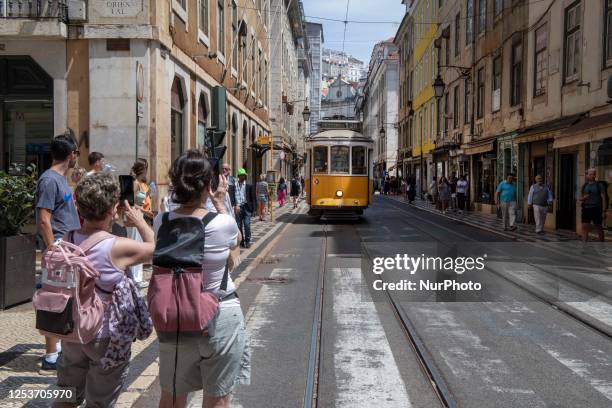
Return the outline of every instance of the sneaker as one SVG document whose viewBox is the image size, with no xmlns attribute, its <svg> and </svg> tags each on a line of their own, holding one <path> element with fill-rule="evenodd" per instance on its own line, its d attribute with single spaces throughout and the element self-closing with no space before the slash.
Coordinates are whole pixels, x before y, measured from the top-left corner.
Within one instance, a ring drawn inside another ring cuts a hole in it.
<svg viewBox="0 0 612 408">
<path fill-rule="evenodd" d="M 42 371 L 53 374 L 55 373 L 50 373 L 57 371 L 57 361 L 53 363 L 49 362 L 45 357 L 42 357 L 41 370 Z"/>
<path fill-rule="evenodd" d="M 504 228 L 503 231 L 508 231 L 509 229 L 508 228 Z"/>
<path fill-rule="evenodd" d="M 516 231 L 517 229 L 517 227 L 516 226 L 512 226 L 510 229 L 510 231 Z"/>
<path fill-rule="evenodd" d="M 251 247 L 251 243 L 250 242 L 246 242 L 244 247 L 248 249 L 249 248 Z"/>
</svg>

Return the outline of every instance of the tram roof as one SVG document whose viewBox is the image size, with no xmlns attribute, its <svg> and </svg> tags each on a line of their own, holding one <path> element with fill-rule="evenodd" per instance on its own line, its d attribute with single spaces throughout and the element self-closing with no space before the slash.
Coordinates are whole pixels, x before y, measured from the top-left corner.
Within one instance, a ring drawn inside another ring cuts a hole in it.
<svg viewBox="0 0 612 408">
<path fill-rule="evenodd" d="M 361 133 L 350 130 L 342 129 L 337 129 L 335 130 L 329 130 L 317 133 L 309 137 L 308 141 L 318 141 L 335 140 L 339 139 L 370 142 L 373 140 L 369 137 L 365 136 Z"/>
</svg>

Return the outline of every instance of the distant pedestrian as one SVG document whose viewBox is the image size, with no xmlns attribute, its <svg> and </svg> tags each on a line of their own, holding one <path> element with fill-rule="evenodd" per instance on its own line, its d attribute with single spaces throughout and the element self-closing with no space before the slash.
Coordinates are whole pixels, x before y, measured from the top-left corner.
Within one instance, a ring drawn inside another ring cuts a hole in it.
<svg viewBox="0 0 612 408">
<path fill-rule="evenodd" d="M 297 208 L 298 201 L 300 194 L 300 184 L 296 177 L 293 177 L 291 181 L 291 185 L 290 186 L 291 188 L 290 195 L 292 199 L 294 209 Z"/>
<path fill-rule="evenodd" d="M 146 159 L 140 158 L 134 162 L 130 172 L 133 179 L 134 200 L 135 206 L 141 210 L 146 221 L 151 225 L 154 217 L 152 210 L 152 200 L 150 192 L 150 187 L 147 182 L 148 162 Z M 129 267 L 128 274 L 140 288 L 144 285 L 143 264 L 136 264 Z M 132 226 L 126 226 L 127 237 L 137 242 L 143 242 L 142 238 L 137 227 Z"/>
<path fill-rule="evenodd" d="M 517 191 L 513 173 L 508 173 L 507 178 L 499 184 L 496 191 L 495 200 L 496 204 L 500 207 L 502 214 L 504 229 L 504 231 L 510 230 L 514 231 L 518 228 L 515 226 L 516 214 L 516 209 Z"/>
<path fill-rule="evenodd" d="M 438 192 L 438 183 L 437 183 L 435 178 L 433 178 L 429 186 L 429 193 L 431 196 L 431 200 L 433 204 L 436 208 L 439 208 L 438 197 L 439 199 Z"/>
<path fill-rule="evenodd" d="M 454 171 L 448 181 L 449 186 L 450 190 L 450 199 L 449 206 L 452 211 L 457 212 L 458 207 L 457 192 L 457 181 L 456 174 Z"/>
<path fill-rule="evenodd" d="M 604 242 L 603 220 L 605 216 L 607 205 L 607 192 L 602 183 L 596 180 L 596 169 L 590 168 L 587 172 L 587 182 L 582 186 L 580 200 L 582 204 L 582 233 L 584 242 L 588 242 L 588 236 L 591 230 L 591 224 L 598 234 L 599 241 Z"/>
<path fill-rule="evenodd" d="M 391 182 L 389 176 L 385 177 L 384 182 L 383 189 L 384 187 L 384 194 L 388 196 L 391 188 Z"/>
<path fill-rule="evenodd" d="M 530 188 L 528 196 L 528 205 L 533 209 L 536 226 L 536 234 L 543 234 L 546 217 L 549 207 L 552 203 L 553 199 L 552 193 L 548 186 L 543 183 L 543 179 L 541 175 L 536 175 L 534 184 Z"/>
<path fill-rule="evenodd" d="M 302 198 L 305 198 L 305 180 L 303 176 L 300 176 L 301 195 Z"/>
<path fill-rule="evenodd" d="M 277 190 L 277 195 L 278 199 L 279 207 L 281 207 L 285 204 L 287 189 L 287 185 L 285 180 L 284 177 L 280 177 L 279 184 Z"/>
<path fill-rule="evenodd" d="M 404 201 L 407 201 L 408 183 L 406 178 L 402 178 L 401 181 L 401 191 Z"/>
<path fill-rule="evenodd" d="M 180 205 L 176 210 L 156 217 L 154 224 L 156 243 L 154 263 L 161 271 L 152 278 L 150 291 L 154 290 L 149 306 L 159 338 L 159 380 L 161 391 L 159 408 L 186 407 L 189 392 L 204 390 L 203 407 L 229 407 L 231 394 L 237 384 L 248 383 L 250 378 L 250 363 L 249 342 L 239 298 L 227 266 L 230 250 L 238 245 L 238 229 L 232 217 L 227 214 L 224 203 L 227 183 L 223 175 L 219 176 L 219 187 L 213 192 L 211 185 L 214 174 L 212 167 L 204 155 L 199 150 L 189 150 L 175 160 L 170 171 L 173 201 Z M 181 282 L 180 289 L 172 289 L 172 283 L 164 284 L 163 270 L 179 269 L 183 272 L 189 272 L 196 261 L 198 273 L 179 273 L 175 280 Z M 245 170 L 241 168 L 238 172 L 238 203 L 245 204 L 251 188 L 247 188 Z M 194 324 L 172 307 L 175 302 L 196 318 Z M 208 212 L 205 204 L 210 195 L 218 213 Z M 159 321 L 156 317 L 158 311 L 166 312 Z M 193 280 L 186 280 L 183 275 L 193 275 Z M 160 330 L 160 325 L 165 328 L 170 327 L 169 331 Z M 180 323 L 191 323 L 190 328 Z M 251 211 L 244 206 L 242 212 Z"/>
<path fill-rule="evenodd" d="M 260 180 L 256 186 L 256 190 L 258 206 L 258 214 L 261 222 L 263 221 L 267 211 L 267 207 L 269 200 L 269 187 L 266 181 L 266 175 L 261 173 Z"/>
<path fill-rule="evenodd" d="M 457 183 L 457 202 L 459 210 L 459 214 L 466 210 L 466 202 L 468 187 L 468 182 L 466 179 L 465 175 L 461 175 Z"/>
<path fill-rule="evenodd" d="M 97 173 L 84 178 L 76 188 L 76 198 L 80 213 L 84 219 L 83 228 L 68 234 L 65 239 L 77 245 L 89 245 L 86 256 L 100 276 L 95 283 L 96 289 L 104 304 L 104 312 L 101 326 L 95 339 L 87 344 L 65 342 L 58 362 L 57 383 L 59 387 L 70 387 L 74 389 L 75 406 L 85 403 L 93 407 L 113 407 L 126 383 L 130 359 L 130 348 L 136 339 L 144 340 L 151 334 L 152 328 L 145 302 L 134 283 L 125 277 L 128 266 L 144 263 L 152 258 L 154 247 L 154 233 L 143 217 L 141 211 L 124 202 L 119 214 L 129 226 L 137 228 L 143 242 L 136 242 L 130 239 L 117 237 L 107 232 L 118 210 L 120 190 L 118 184 L 110 174 Z"/>
<path fill-rule="evenodd" d="M 36 198 L 36 208 L 37 230 L 44 243 L 45 248 L 50 248 L 56 240 L 60 239 L 69 232 L 80 228 L 79 217 L 75 203 L 73 193 L 66 179 L 67 172 L 76 166 L 79 155 L 78 147 L 73 138 L 67 135 L 61 135 L 54 138 L 51 145 L 52 166 L 41 175 L 37 183 Z M 41 370 L 56 370 L 57 357 L 61 347 L 56 338 L 45 336 L 46 351 L 41 364 Z"/>
<path fill-rule="evenodd" d="M 251 219 L 253 214 L 257 208 L 257 198 L 255 193 L 255 189 L 251 184 L 247 183 L 247 173 L 244 168 L 240 168 L 237 173 L 238 180 L 235 191 L 235 201 L 236 205 L 234 208 L 236 215 L 236 220 L 242 237 L 241 246 L 245 248 L 250 248 L 251 244 Z"/>
<path fill-rule="evenodd" d="M 226 179 L 228 183 L 228 189 L 226 193 L 225 202 L 225 207 L 228 214 L 234 218 L 236 217 L 234 209 L 235 205 L 235 194 L 236 182 L 234 178 L 231 174 L 231 166 L 227 162 L 222 164 L 221 173 Z M 206 203 L 207 210 L 213 212 L 217 212 L 212 201 L 209 196 L 209 198 Z"/>
<path fill-rule="evenodd" d="M 415 200 L 417 187 L 416 186 L 416 181 L 415 177 L 411 176 L 408 180 L 407 193 L 409 203 L 411 203 Z"/>
<path fill-rule="evenodd" d="M 104 170 L 105 163 L 105 159 L 103 154 L 99 152 L 91 152 L 88 156 L 88 162 L 90 169 L 87 173 L 87 176 Z"/>
<path fill-rule="evenodd" d="M 446 214 L 451 196 L 450 188 L 449 183 L 446 177 L 442 176 L 438 185 L 438 191 L 440 203 L 440 209 L 443 214 Z"/>
</svg>

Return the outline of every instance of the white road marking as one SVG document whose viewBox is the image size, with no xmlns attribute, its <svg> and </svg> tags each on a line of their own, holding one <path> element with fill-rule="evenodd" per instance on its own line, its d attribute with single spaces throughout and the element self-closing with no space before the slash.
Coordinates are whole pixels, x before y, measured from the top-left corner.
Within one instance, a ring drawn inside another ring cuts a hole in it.
<svg viewBox="0 0 612 408">
<path fill-rule="evenodd" d="M 591 364 L 581 359 L 573 358 L 566 353 L 564 354 L 560 351 L 546 345 L 541 345 L 545 351 L 580 377 L 608 399 L 612 401 L 612 381 L 597 374 L 610 373 L 612 369 L 612 365 L 607 358 L 597 364 Z M 604 353 L 600 350 L 592 350 L 588 350 L 597 353 Z"/>
<path fill-rule="evenodd" d="M 272 319 L 278 309 L 278 305 L 282 299 L 282 292 L 283 288 L 279 285 L 262 285 L 255 299 L 249 308 L 245 318 L 246 325 L 250 336 L 250 345 L 252 349 L 262 348 L 266 346 L 264 336 L 259 334 L 264 328 L 273 323 Z M 274 268 L 269 277 L 273 279 L 288 278 L 293 275 L 293 269 L 289 268 Z"/>
<path fill-rule="evenodd" d="M 333 280 L 333 310 L 337 331 L 334 349 L 334 363 L 336 382 L 338 391 L 334 407 L 360 407 L 371 406 L 375 400 L 377 407 L 398 407 L 407 408 L 412 406 L 375 307 L 372 301 L 364 298 L 369 293 L 362 289 L 361 270 L 357 268 L 333 268 L 331 272 Z"/>
</svg>

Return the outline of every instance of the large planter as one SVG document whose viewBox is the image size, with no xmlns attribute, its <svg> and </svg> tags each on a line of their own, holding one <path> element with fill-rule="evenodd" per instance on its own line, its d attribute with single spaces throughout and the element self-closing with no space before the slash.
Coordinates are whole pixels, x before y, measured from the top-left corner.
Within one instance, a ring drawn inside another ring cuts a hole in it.
<svg viewBox="0 0 612 408">
<path fill-rule="evenodd" d="M 10 306 L 25 302 L 31 299 L 35 289 L 36 247 L 36 239 L 34 234 L 23 235 L 4 237 L 0 237 L 0 311 Z"/>
</svg>

